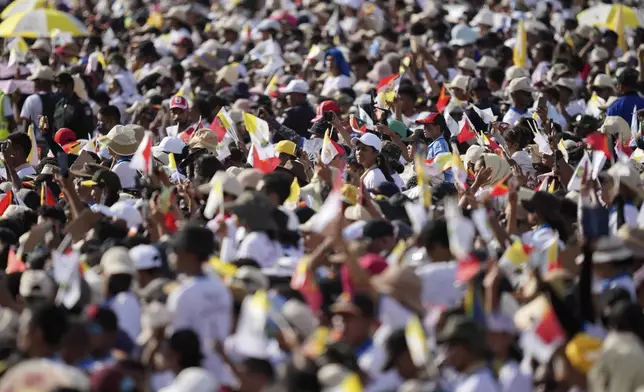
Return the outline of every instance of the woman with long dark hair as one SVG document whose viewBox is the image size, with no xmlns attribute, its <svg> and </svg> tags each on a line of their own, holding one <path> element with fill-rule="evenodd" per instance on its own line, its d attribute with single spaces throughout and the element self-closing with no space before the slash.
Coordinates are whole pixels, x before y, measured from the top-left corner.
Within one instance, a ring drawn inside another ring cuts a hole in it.
<svg viewBox="0 0 644 392">
<path fill-rule="evenodd" d="M 361 177 L 361 181 L 365 189 L 374 189 L 384 182 L 394 182 L 385 158 L 381 153 L 382 147 L 382 142 L 379 137 L 371 133 L 365 133 L 359 138 L 353 138 L 352 143 L 356 148 L 356 156 L 357 162 L 365 169 Z"/>
</svg>

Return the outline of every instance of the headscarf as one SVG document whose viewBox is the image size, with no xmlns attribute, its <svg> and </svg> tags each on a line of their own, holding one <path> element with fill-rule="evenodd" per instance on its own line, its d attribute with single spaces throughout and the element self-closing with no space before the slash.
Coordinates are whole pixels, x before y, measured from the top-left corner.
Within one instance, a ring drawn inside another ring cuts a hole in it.
<svg viewBox="0 0 644 392">
<path fill-rule="evenodd" d="M 331 56 L 334 58 L 336 66 L 337 66 L 341 75 L 350 76 L 350 67 L 344 56 L 340 50 L 336 48 L 332 48 L 327 51 L 325 56 Z"/>
</svg>

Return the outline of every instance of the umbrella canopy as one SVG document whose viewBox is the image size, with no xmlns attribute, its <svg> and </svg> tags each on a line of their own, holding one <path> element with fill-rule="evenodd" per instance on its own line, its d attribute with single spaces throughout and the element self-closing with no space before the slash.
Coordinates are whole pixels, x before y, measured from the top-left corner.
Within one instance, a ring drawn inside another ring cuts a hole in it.
<svg viewBox="0 0 644 392">
<path fill-rule="evenodd" d="M 15 0 L 4 9 L 0 14 L 0 18 L 4 20 L 10 17 L 19 13 L 24 12 L 30 11 L 36 9 L 47 8 L 47 0 Z"/>
<path fill-rule="evenodd" d="M 54 9 L 35 9 L 30 11 L 19 13 L 3 21 L 0 25 L 0 37 L 21 37 L 30 38 L 49 37 L 56 30 L 76 36 L 85 36 L 89 34 L 87 27 L 80 21 L 71 15 Z"/>
<path fill-rule="evenodd" d="M 621 9 L 625 28 L 634 28 L 644 26 L 644 12 L 628 6 L 611 4 L 598 4 L 579 13 L 577 17 L 579 24 L 600 27 L 609 27 L 613 26 L 618 13 L 618 10 Z"/>
</svg>

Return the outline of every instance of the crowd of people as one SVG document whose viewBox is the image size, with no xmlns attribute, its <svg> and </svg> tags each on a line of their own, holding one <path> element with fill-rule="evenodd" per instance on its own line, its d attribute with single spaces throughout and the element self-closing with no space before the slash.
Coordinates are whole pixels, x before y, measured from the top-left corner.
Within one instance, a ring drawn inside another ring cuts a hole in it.
<svg viewBox="0 0 644 392">
<path fill-rule="evenodd" d="M 157 392 L 370 391 L 519 392 L 538 391 L 643 392 L 644 351 L 644 10 L 639 0 L 612 4 L 580 0 L 471 0 L 465 3 L 403 0 L 338 0 L 329 3 L 304 0 L 235 0 L 217 1 L 87 0 L 32 3 L 66 11 L 87 25 L 90 35 L 82 38 L 58 30 L 49 37 L 6 37 L 0 72 L 0 276 L 0 391 Z"/>
</svg>

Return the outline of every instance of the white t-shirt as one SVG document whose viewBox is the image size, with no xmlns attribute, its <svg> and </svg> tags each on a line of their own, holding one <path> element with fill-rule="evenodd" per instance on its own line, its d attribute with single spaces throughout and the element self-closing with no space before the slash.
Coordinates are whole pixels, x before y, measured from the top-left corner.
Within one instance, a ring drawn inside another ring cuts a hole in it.
<svg viewBox="0 0 644 392">
<path fill-rule="evenodd" d="M 639 212 L 637 208 L 633 205 L 629 203 L 624 205 L 624 224 L 630 227 L 638 227 L 638 218 Z M 611 210 L 609 217 L 609 226 L 611 234 L 615 234 L 619 228 L 617 225 L 618 218 L 618 214 L 617 210 Z"/>
<path fill-rule="evenodd" d="M 219 387 L 219 383 L 217 379 L 210 374 L 207 370 L 199 367 L 191 367 L 182 370 L 175 378 L 170 385 L 159 390 L 159 392 L 181 392 L 189 390 L 202 391 L 217 391 Z"/>
<path fill-rule="evenodd" d="M 331 97 L 337 93 L 340 89 L 347 88 L 351 88 L 351 80 L 349 76 L 343 75 L 336 76 L 330 76 L 326 78 L 321 91 L 320 95 L 324 97 Z"/>
<path fill-rule="evenodd" d="M 501 391 L 506 392 L 531 392 L 533 389 L 531 376 L 522 371 L 518 362 L 514 360 L 509 360 L 503 364 L 499 371 L 499 383 L 501 386 Z"/>
<path fill-rule="evenodd" d="M 169 294 L 166 306 L 173 316 L 173 320 L 169 328 L 171 333 L 182 329 L 191 329 L 198 335 L 202 346 L 202 353 L 205 357 L 203 364 L 206 369 L 213 373 L 222 384 L 235 381 L 230 379 L 230 374 L 219 357 L 214 353 L 213 344 L 217 340 L 222 342 L 231 333 L 233 299 L 231 294 L 221 280 L 214 276 L 200 276 L 198 277 L 186 277 L 181 280 L 181 285 Z"/>
<path fill-rule="evenodd" d="M 276 241 L 271 240 L 265 232 L 252 232 L 246 234 L 241 241 L 238 248 L 237 255 L 238 258 L 249 258 L 254 260 L 259 264 L 261 268 L 268 268 L 273 266 L 279 258 L 283 256 L 283 251 L 281 245 Z"/>
<path fill-rule="evenodd" d="M 30 120 L 33 124 L 37 137 L 39 133 L 38 122 L 39 124 L 39 118 L 42 114 L 43 110 L 42 101 L 38 93 L 36 93 L 28 96 L 25 101 L 21 110 L 20 117 L 21 119 Z"/>
<path fill-rule="evenodd" d="M 501 390 L 491 371 L 487 368 L 483 368 L 468 376 L 456 386 L 455 392 L 500 392 Z"/>
<path fill-rule="evenodd" d="M 378 187 L 382 182 L 388 182 L 380 168 L 375 167 L 369 170 L 362 175 L 362 181 L 365 189 L 374 189 Z"/>
<path fill-rule="evenodd" d="M 421 298 L 423 305 L 442 306 L 448 307 L 456 305 L 462 301 L 464 294 L 463 290 L 459 288 L 455 285 L 458 262 L 453 261 L 447 262 L 433 262 L 422 266 L 416 269 L 416 275 L 422 280 L 422 289 Z"/>
<path fill-rule="evenodd" d="M 123 292 L 118 294 L 108 302 L 110 309 L 117 315 L 119 329 L 123 330 L 134 341 L 136 341 L 141 331 L 141 309 L 140 304 L 136 296 L 130 292 Z"/>
<path fill-rule="evenodd" d="M 119 161 L 112 167 L 111 171 L 118 175 L 122 188 L 127 189 L 131 189 L 136 188 L 136 179 L 139 175 L 138 171 L 130 167 L 130 162 L 126 161 Z"/>
<path fill-rule="evenodd" d="M 391 174 L 392 178 L 393 178 L 394 182 L 398 187 L 401 191 L 405 189 L 405 183 L 401 176 L 397 173 L 396 172 Z"/>
<path fill-rule="evenodd" d="M 517 111 L 510 108 L 506 113 L 503 118 L 503 122 L 508 123 L 506 124 L 514 125 L 518 122 L 523 118 L 525 117 L 529 118 L 531 116 L 528 111 L 522 114 Z"/>
</svg>

